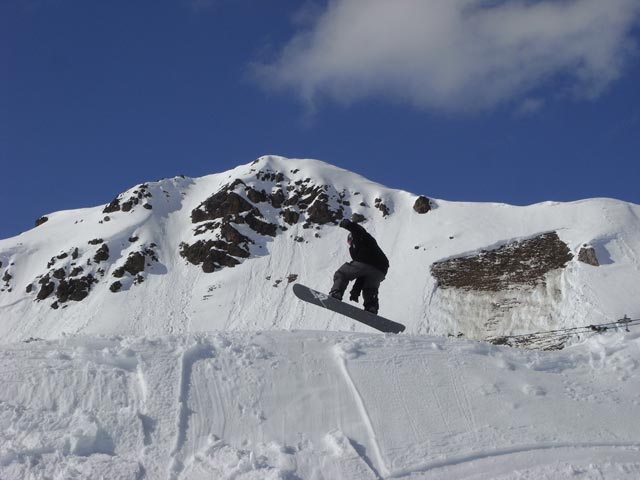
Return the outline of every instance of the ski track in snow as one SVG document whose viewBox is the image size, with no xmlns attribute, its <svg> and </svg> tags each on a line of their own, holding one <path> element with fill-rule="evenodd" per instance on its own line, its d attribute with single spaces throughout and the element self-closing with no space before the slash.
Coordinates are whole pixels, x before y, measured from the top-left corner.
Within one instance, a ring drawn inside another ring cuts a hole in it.
<svg viewBox="0 0 640 480">
<path fill-rule="evenodd" d="M 521 469 L 526 469 L 536 465 L 565 462 L 584 462 L 589 463 L 594 458 L 605 456 L 609 461 L 620 464 L 627 463 L 631 465 L 633 471 L 640 474 L 640 466 L 636 463 L 640 453 L 640 443 L 624 444 L 584 444 L 574 443 L 566 444 L 558 443 L 523 446 L 501 449 L 480 451 L 472 455 L 454 456 L 441 461 L 435 461 L 406 470 L 393 472 L 388 478 L 407 478 L 424 480 L 445 478 L 450 479 L 463 478 L 469 480 L 491 479 L 503 474 Z M 496 469 L 496 462 L 499 458 L 500 462 Z M 484 474 L 477 472 L 485 470 Z"/>
<path fill-rule="evenodd" d="M 388 476 L 389 472 L 387 468 L 379 447 L 376 434 L 362 397 L 358 389 L 349 373 L 346 360 L 340 353 L 337 357 L 340 367 L 340 369 L 357 405 L 363 422 L 368 432 L 368 442 L 372 449 L 377 468 L 374 472 L 377 475 Z M 368 459 L 364 458 L 365 462 L 369 463 Z"/>
<path fill-rule="evenodd" d="M 146 338 L 69 337 L 64 340 L 0 346 L 0 469 L 1 479 L 98 478 L 189 480 L 213 478 L 241 480 L 270 479 L 409 479 L 522 480 L 535 478 L 593 480 L 602 479 L 635 480 L 640 469 L 639 401 L 640 333 L 604 335 L 561 352 L 528 352 L 464 340 L 414 336 L 319 332 L 293 332 L 217 333 Z"/>
<path fill-rule="evenodd" d="M 186 442 L 189 428 L 192 411 L 189 407 L 189 398 L 192 385 L 192 376 L 195 362 L 211 358 L 215 355 L 213 348 L 209 345 L 204 343 L 199 342 L 187 348 L 182 355 L 178 405 L 177 412 L 178 410 L 175 445 L 171 453 L 172 461 L 170 480 L 177 479 L 184 466 L 181 454 Z"/>
</svg>

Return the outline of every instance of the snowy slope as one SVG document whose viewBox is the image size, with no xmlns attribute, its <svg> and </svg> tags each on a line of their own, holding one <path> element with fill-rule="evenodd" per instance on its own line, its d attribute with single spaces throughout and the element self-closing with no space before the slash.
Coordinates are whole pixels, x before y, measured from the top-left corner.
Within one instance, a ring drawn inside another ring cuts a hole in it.
<svg viewBox="0 0 640 480">
<path fill-rule="evenodd" d="M 557 352 L 534 352 L 457 339 L 424 336 L 307 332 L 233 332 L 157 337 L 78 337 L 1 346 L 0 356 L 0 479 L 80 478 L 85 479 L 376 479 L 383 478 L 432 479 L 603 479 L 630 480 L 640 478 L 640 429 L 639 400 L 640 333 L 609 333 Z"/>
<path fill-rule="evenodd" d="M 181 247 L 199 240 L 220 240 L 220 230 L 204 230 L 209 221 L 192 222 L 193 215 L 211 195 L 240 180 L 235 192 L 246 201 L 249 191 L 283 192 L 289 201 L 298 188 L 325 190 L 329 213 L 349 217 L 357 213 L 391 259 L 391 270 L 381 289 L 381 314 L 406 324 L 409 333 L 463 334 L 472 338 L 606 322 L 627 316 L 640 317 L 640 261 L 640 206 L 610 199 L 595 199 L 569 203 L 549 202 L 525 207 L 431 200 L 432 210 L 422 215 L 412 209 L 418 195 L 385 187 L 349 172 L 319 161 L 268 156 L 230 171 L 195 179 L 178 177 L 140 185 L 118 196 L 120 207 L 128 201 L 130 209 L 105 213 L 105 206 L 49 214 L 45 223 L 16 237 L 0 241 L 0 278 L 4 279 L 0 293 L 0 339 L 23 340 L 31 337 L 51 339 L 66 334 L 105 334 L 154 335 L 221 330 L 305 329 L 371 331 L 293 299 L 289 282 L 296 281 L 327 291 L 334 270 L 347 259 L 346 232 L 336 226 L 337 219 L 312 223 L 310 209 L 298 204 L 276 209 L 268 200 L 250 203 L 260 210 L 260 221 L 278 228 L 274 236 L 257 234 L 245 224 L 228 224 L 249 241 L 244 244 L 249 258 L 232 257 L 240 264 L 206 273 L 180 255 Z M 574 256 L 565 268 L 551 272 L 534 288 L 515 288 L 500 292 L 473 292 L 441 288 L 429 269 L 436 262 L 493 248 L 548 232 L 556 232 Z M 73 278 L 86 278 L 87 298 L 62 302 L 54 297 L 62 277 L 68 280 L 79 265 L 84 269 Z M 595 248 L 601 266 L 596 267 L 577 261 L 578 252 L 585 243 Z M 136 253 L 147 265 L 141 274 L 122 273 L 127 260 Z M 294 223 L 284 221 L 284 210 L 300 215 Z M 47 280 L 54 293 L 38 301 Z M 107 260 L 95 261 L 105 244 L 109 251 Z M 116 281 L 121 284 L 116 292 L 110 290 Z"/>
<path fill-rule="evenodd" d="M 17 479 L 339 479 L 531 479 L 628 480 L 640 478 L 640 333 L 637 326 L 574 336 L 563 350 L 550 352 L 519 349 L 445 335 L 477 338 L 615 321 L 625 315 L 640 319 L 640 206 L 609 199 L 517 207 L 499 204 L 460 203 L 431 199 L 428 213 L 414 211 L 417 195 L 387 188 L 320 161 L 264 157 L 228 172 L 195 179 L 179 177 L 137 185 L 104 206 L 47 214 L 38 227 L 0 244 L 0 480 Z M 381 289 L 381 314 L 408 325 L 406 334 L 383 335 L 293 298 L 292 281 L 328 290 L 334 270 L 347 259 L 346 232 L 336 227 L 337 218 L 355 216 L 374 234 L 391 260 L 391 270 Z M 461 259 L 489 273 L 484 279 L 450 266 Z M 593 248 L 599 267 L 579 261 L 584 244 Z M 558 249 L 547 264 L 539 241 Z"/>
</svg>

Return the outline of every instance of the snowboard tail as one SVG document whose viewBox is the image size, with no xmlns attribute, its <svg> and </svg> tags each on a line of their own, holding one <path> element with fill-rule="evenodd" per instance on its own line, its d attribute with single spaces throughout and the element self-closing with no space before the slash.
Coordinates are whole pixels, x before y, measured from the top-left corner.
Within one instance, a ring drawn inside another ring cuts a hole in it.
<svg viewBox="0 0 640 480">
<path fill-rule="evenodd" d="M 405 330 L 405 326 L 401 324 L 366 311 L 349 304 L 341 301 L 321 292 L 312 289 L 301 284 L 293 284 L 293 292 L 299 299 L 341 314 L 367 325 L 384 333 L 399 333 Z"/>
</svg>

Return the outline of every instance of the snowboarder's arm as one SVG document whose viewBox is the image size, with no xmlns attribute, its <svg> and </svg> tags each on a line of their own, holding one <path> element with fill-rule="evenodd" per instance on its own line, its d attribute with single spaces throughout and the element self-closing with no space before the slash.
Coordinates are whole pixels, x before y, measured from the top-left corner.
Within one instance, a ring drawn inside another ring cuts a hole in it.
<svg viewBox="0 0 640 480">
<path fill-rule="evenodd" d="M 350 232 L 356 240 L 362 241 L 364 240 L 366 241 L 370 236 L 363 227 L 358 224 L 347 219 L 343 219 L 339 224 L 340 227 L 344 228 Z"/>
</svg>

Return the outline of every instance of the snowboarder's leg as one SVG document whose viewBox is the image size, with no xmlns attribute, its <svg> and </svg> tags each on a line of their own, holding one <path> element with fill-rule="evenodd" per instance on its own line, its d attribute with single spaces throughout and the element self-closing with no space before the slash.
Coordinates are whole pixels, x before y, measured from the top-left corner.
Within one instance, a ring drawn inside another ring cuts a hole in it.
<svg viewBox="0 0 640 480">
<path fill-rule="evenodd" d="M 335 273 L 333 279 L 333 285 L 329 293 L 329 295 L 341 301 L 349 282 L 357 278 L 362 275 L 363 265 L 367 266 L 359 262 L 349 262 L 342 265 Z"/>
<path fill-rule="evenodd" d="M 353 302 L 358 302 L 360 294 L 362 293 L 362 291 L 364 283 L 364 277 L 362 276 L 356 279 L 350 293 L 350 300 L 355 301 Z"/>
<path fill-rule="evenodd" d="M 380 283 L 384 280 L 385 276 L 383 273 L 372 267 L 364 278 L 363 293 L 364 309 L 374 314 L 378 314 L 379 306 L 378 294 Z"/>
<path fill-rule="evenodd" d="M 370 313 L 377 314 L 379 309 L 378 293 L 378 289 L 364 289 L 363 291 L 364 305 L 364 309 Z"/>
</svg>

